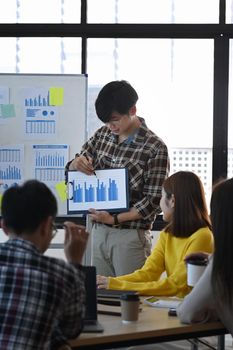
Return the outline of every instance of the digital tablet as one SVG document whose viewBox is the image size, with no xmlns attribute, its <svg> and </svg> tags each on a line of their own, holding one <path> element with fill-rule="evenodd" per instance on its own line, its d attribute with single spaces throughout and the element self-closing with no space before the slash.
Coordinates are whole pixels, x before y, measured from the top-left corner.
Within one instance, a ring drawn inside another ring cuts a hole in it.
<svg viewBox="0 0 233 350">
<path fill-rule="evenodd" d="M 127 211 L 129 207 L 128 178 L 128 172 L 126 168 L 117 168 L 113 169 L 95 170 L 95 175 L 87 175 L 79 171 L 68 171 L 68 186 L 67 213 L 72 214 L 87 213 L 90 208 L 98 210 L 105 210 L 109 212 L 118 212 Z"/>
</svg>

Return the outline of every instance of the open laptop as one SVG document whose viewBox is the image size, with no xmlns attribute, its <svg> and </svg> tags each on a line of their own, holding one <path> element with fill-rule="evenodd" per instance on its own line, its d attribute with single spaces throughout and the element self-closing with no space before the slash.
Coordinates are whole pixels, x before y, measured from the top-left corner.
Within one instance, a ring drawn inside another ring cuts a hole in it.
<svg viewBox="0 0 233 350">
<path fill-rule="evenodd" d="M 97 315 L 97 301 L 96 274 L 96 267 L 94 266 L 83 266 L 83 268 L 85 272 L 86 277 L 85 278 L 86 300 L 86 310 L 84 322 L 84 327 L 82 331 L 83 332 L 87 333 L 94 332 L 103 332 L 103 328 L 101 324 L 98 322 Z"/>
</svg>

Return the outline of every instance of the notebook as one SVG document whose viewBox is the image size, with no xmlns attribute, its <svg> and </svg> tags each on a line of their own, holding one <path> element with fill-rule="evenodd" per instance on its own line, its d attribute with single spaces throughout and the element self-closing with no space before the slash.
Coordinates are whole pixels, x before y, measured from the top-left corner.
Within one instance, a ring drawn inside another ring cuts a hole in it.
<svg viewBox="0 0 233 350">
<path fill-rule="evenodd" d="M 97 309 L 96 276 L 96 267 L 94 266 L 83 266 L 83 268 L 85 272 L 85 278 L 86 300 L 86 311 L 84 321 L 84 326 L 82 332 L 88 333 L 93 332 L 103 332 L 103 328 L 101 324 L 98 322 L 97 315 Z"/>
</svg>

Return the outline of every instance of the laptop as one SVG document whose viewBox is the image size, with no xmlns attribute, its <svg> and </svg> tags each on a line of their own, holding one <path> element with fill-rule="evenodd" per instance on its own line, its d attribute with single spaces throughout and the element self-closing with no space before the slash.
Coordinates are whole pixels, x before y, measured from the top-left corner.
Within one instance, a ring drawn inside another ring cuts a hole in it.
<svg viewBox="0 0 233 350">
<path fill-rule="evenodd" d="M 86 300 L 86 309 L 84 321 L 84 326 L 82 332 L 86 333 L 97 332 L 103 332 L 104 329 L 103 329 L 102 325 L 98 322 L 97 315 L 97 301 L 96 274 L 96 267 L 94 266 L 83 266 L 83 268 L 85 272 L 85 278 Z"/>
</svg>

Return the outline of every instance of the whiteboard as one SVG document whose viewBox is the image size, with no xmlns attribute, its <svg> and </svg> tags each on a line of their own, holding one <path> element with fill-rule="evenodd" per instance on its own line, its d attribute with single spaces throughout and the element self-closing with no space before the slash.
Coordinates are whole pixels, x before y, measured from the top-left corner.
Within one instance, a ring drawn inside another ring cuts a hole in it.
<svg viewBox="0 0 233 350">
<path fill-rule="evenodd" d="M 58 215 L 67 214 L 67 206 L 64 194 L 64 168 L 67 161 L 73 158 L 80 149 L 86 139 L 87 131 L 86 123 L 87 101 L 87 75 L 18 74 L 0 74 L 0 199 L 6 188 L 19 184 L 28 179 L 37 179 L 47 184 L 56 196 L 58 203 Z"/>
</svg>

